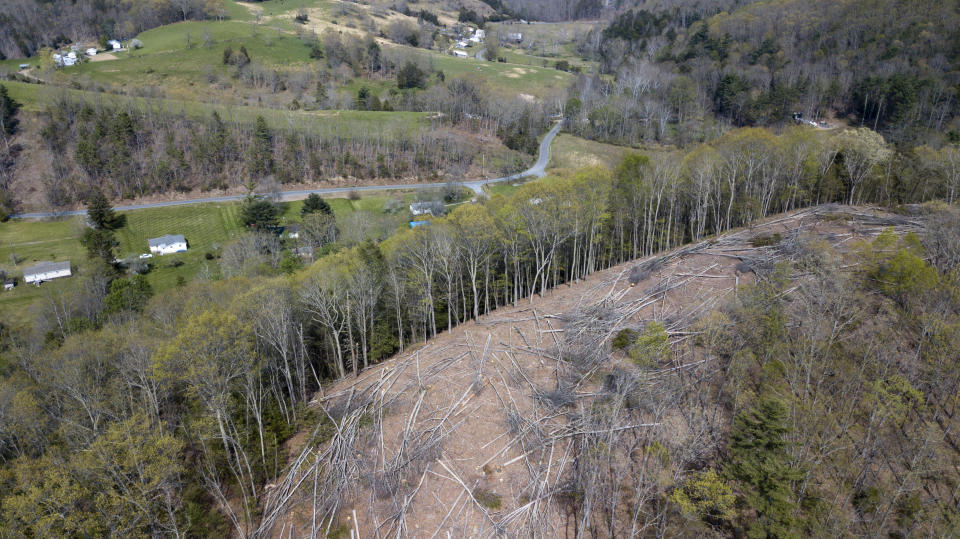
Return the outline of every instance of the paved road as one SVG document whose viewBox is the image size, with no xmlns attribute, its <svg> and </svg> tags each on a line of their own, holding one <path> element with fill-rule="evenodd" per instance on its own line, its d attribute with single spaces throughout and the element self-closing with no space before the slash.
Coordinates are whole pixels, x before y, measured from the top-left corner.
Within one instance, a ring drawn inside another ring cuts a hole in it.
<svg viewBox="0 0 960 539">
<path fill-rule="evenodd" d="M 549 161 L 549 152 L 551 143 L 561 128 L 562 122 L 557 122 L 540 143 L 539 155 L 535 164 L 525 171 L 509 176 L 498 178 L 466 181 L 461 184 L 479 194 L 483 192 L 484 185 L 509 181 L 532 176 L 539 178 L 545 175 L 545 168 Z M 443 185 L 436 183 L 373 185 L 306 190 L 280 191 L 280 199 L 285 201 L 301 199 L 312 193 L 323 195 L 344 194 L 353 191 L 379 191 L 421 189 L 432 189 Z M 187 200 L 114 206 L 115 211 L 128 211 L 142 209 L 208 203 L 229 202 L 243 199 L 245 195 L 231 195 L 227 196 L 200 198 Z M 75 210 L 60 212 L 37 212 L 14 214 L 10 218 L 45 218 L 61 216 L 83 215 L 87 210 Z"/>
</svg>

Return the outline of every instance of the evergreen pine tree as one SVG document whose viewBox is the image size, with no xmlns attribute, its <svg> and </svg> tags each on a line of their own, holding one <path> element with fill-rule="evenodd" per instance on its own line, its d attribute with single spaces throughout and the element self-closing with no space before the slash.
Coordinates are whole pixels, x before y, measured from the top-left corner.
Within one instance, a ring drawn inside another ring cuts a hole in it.
<svg viewBox="0 0 960 539">
<path fill-rule="evenodd" d="M 805 474 L 790 463 L 784 436 L 789 430 L 787 426 L 787 408 L 780 400 L 765 396 L 752 409 L 739 413 L 735 418 L 728 445 L 729 459 L 726 471 L 729 476 L 740 484 L 745 505 L 757 512 L 747 525 L 747 536 L 753 538 L 776 537 L 788 537 L 797 535 L 794 511 L 798 508 L 794 498 L 791 482 L 802 479 Z"/>
<path fill-rule="evenodd" d="M 110 202 L 100 189 L 94 189 L 88 201 L 87 210 L 88 218 L 94 229 L 99 230 L 110 230 L 116 227 L 118 220 Z"/>
<path fill-rule="evenodd" d="M 270 174 L 273 168 L 272 155 L 272 136 L 265 120 L 262 116 L 258 116 L 255 123 L 253 142 L 251 149 L 250 170 L 255 175 L 264 176 Z"/>
<path fill-rule="evenodd" d="M 316 212 L 320 212 L 328 215 L 332 215 L 332 210 L 328 203 L 320 196 L 315 193 L 311 193 L 305 200 L 301 210 L 301 216 Z"/>
<path fill-rule="evenodd" d="M 6 86 L 0 84 L 0 132 L 4 135 L 12 135 L 17 127 L 18 123 L 16 116 L 21 104 L 10 97 Z"/>
</svg>

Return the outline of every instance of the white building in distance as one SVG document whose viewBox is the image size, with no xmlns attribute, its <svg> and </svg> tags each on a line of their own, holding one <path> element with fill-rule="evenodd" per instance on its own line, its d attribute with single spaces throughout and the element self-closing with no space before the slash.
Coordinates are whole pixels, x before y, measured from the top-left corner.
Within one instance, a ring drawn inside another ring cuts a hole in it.
<svg viewBox="0 0 960 539">
<path fill-rule="evenodd" d="M 24 282 L 29 283 L 34 283 L 38 285 L 43 282 L 58 278 L 67 277 L 72 275 L 70 263 L 69 261 L 58 262 L 44 261 L 27 268 L 24 271 Z"/>
<path fill-rule="evenodd" d="M 169 235 L 148 239 L 148 244 L 150 252 L 154 254 L 161 255 L 187 251 L 187 243 L 183 234 Z"/>
</svg>

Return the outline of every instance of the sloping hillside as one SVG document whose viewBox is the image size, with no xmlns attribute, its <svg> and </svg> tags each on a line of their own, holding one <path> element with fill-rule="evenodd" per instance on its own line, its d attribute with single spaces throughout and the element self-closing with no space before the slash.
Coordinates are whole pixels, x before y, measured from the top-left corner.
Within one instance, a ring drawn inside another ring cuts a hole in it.
<svg viewBox="0 0 960 539">
<path fill-rule="evenodd" d="M 773 297 L 798 296 L 812 259 L 833 256 L 842 259 L 859 241 L 875 237 L 890 225 L 899 235 L 918 228 L 918 221 L 871 210 L 823 206 L 772 218 L 750 228 L 594 274 L 584 281 L 550 291 L 545 297 L 498 310 L 325 391 L 312 402 L 337 425 L 321 429 L 330 440 L 315 448 L 307 432 L 296 438 L 298 447 L 305 447 L 285 480 L 275 484 L 265 510 L 264 533 L 305 535 L 319 529 L 366 537 L 393 536 L 426 537 L 633 535 L 654 524 L 668 509 L 658 501 L 679 485 L 686 473 L 716 460 L 733 414 L 744 405 L 717 390 L 731 374 L 729 358 L 719 356 L 710 340 L 722 338 L 717 309 L 756 289 L 751 283 L 791 282 Z M 857 271 L 857 263 L 837 262 L 840 273 Z M 663 329 L 669 337 L 669 351 L 664 346 Z"/>
</svg>

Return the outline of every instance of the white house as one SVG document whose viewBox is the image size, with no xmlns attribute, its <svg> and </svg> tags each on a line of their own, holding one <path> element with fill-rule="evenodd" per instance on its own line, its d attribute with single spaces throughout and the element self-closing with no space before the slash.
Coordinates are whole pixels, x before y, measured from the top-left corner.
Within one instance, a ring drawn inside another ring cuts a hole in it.
<svg viewBox="0 0 960 539">
<path fill-rule="evenodd" d="M 87 56 L 95 56 L 97 53 L 98 52 L 96 48 L 95 48 L 92 47 L 85 50 Z"/>
<path fill-rule="evenodd" d="M 456 50 L 452 52 L 456 57 L 463 58 L 467 58 L 470 56 L 466 52 L 458 50 Z"/>
<path fill-rule="evenodd" d="M 24 269 L 24 282 L 29 283 L 34 283 L 38 285 L 42 282 L 58 278 L 67 277 L 72 275 L 69 261 L 57 262 L 45 261 Z"/>
<path fill-rule="evenodd" d="M 16 284 L 15 280 L 13 279 L 8 279 L 4 281 L 4 291 L 13 290 Z"/>
<path fill-rule="evenodd" d="M 292 224 L 284 228 L 288 238 L 295 239 L 299 239 L 300 227 L 296 224 Z"/>
<path fill-rule="evenodd" d="M 114 51 L 119 50 L 122 48 L 122 43 L 116 39 L 108 40 L 108 44 Z"/>
<path fill-rule="evenodd" d="M 434 201 L 432 202 L 415 202 L 409 206 L 410 211 L 413 216 L 417 216 L 428 215 L 436 217 L 443 215 L 444 211 L 444 207 L 442 203 L 438 201 Z"/>
<path fill-rule="evenodd" d="M 483 40 L 485 37 L 485 31 L 482 29 L 477 29 L 474 34 L 474 37 L 478 38 L 479 40 Z"/>
<path fill-rule="evenodd" d="M 53 54 L 53 58 L 54 62 L 57 66 L 74 66 L 77 62 L 77 57 L 76 53 L 72 51 L 66 54 L 56 53 Z"/>
<path fill-rule="evenodd" d="M 187 243 L 183 234 L 169 235 L 148 239 L 149 250 L 154 254 L 162 255 L 187 251 Z"/>
<path fill-rule="evenodd" d="M 469 44 L 465 41 L 461 40 L 456 43 L 456 47 L 461 48 L 466 48 Z"/>
</svg>

